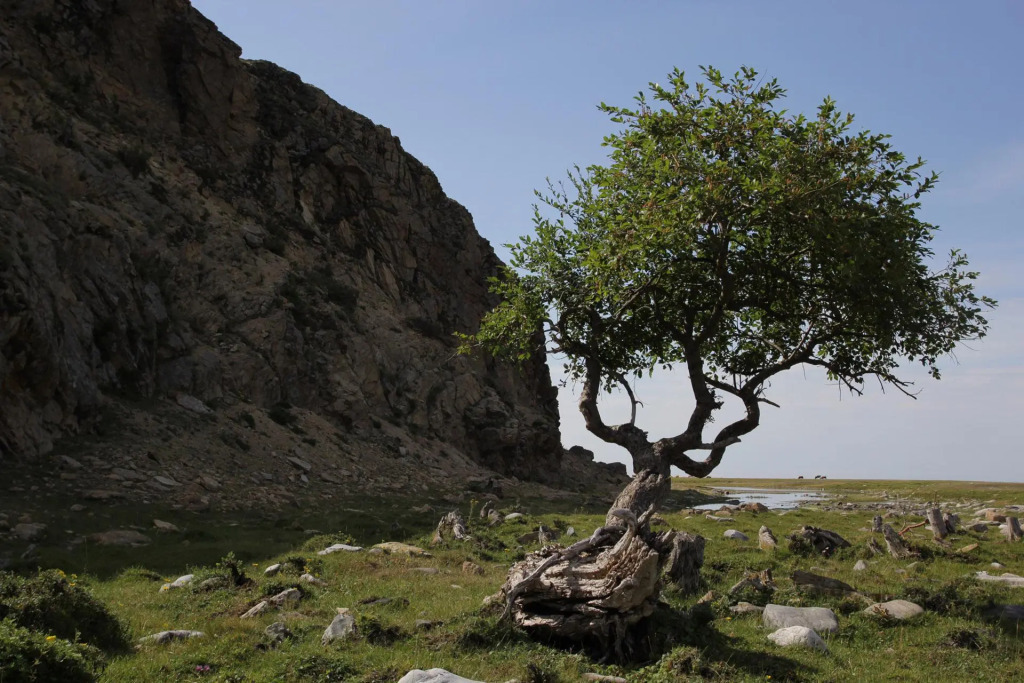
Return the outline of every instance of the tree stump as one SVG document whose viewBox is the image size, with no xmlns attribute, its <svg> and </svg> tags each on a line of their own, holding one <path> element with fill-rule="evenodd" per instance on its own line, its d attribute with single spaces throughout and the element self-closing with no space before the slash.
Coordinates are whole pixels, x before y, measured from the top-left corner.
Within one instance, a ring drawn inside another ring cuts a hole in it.
<svg viewBox="0 0 1024 683">
<path fill-rule="evenodd" d="M 592 536 L 565 549 L 549 546 L 529 555 L 526 559 L 513 566 L 502 589 L 506 602 L 504 617 L 511 616 L 515 623 L 535 636 L 573 641 L 592 646 L 621 661 L 627 660 L 641 643 L 634 643 L 630 631 L 653 613 L 659 601 L 661 560 L 658 553 L 644 537 L 632 512 L 614 509 L 609 515 L 626 522 L 627 527 L 613 526 L 599 527 Z"/>
<path fill-rule="evenodd" d="M 1006 521 L 1006 528 L 1002 531 L 1008 542 L 1021 541 L 1024 536 L 1021 525 L 1017 517 L 1008 517 Z"/>
<path fill-rule="evenodd" d="M 889 552 L 894 558 L 901 559 L 917 556 L 917 554 L 910 548 L 893 528 L 890 524 L 885 524 L 883 528 L 883 535 Z"/>
<path fill-rule="evenodd" d="M 493 502 L 487 499 L 482 506 L 479 512 L 479 517 L 482 519 L 487 519 L 490 512 L 494 509 Z"/>
<path fill-rule="evenodd" d="M 673 530 L 659 533 L 652 544 L 663 560 L 661 570 L 666 580 L 673 584 L 685 595 L 696 594 L 700 587 L 700 572 L 704 559 L 705 539 L 701 536 Z"/>
<path fill-rule="evenodd" d="M 943 513 L 943 520 L 945 523 L 947 531 L 950 535 L 956 533 L 960 522 L 959 516 L 954 513 Z"/>
<path fill-rule="evenodd" d="M 790 549 L 795 552 L 805 552 L 812 551 L 825 557 L 831 556 L 836 549 L 850 547 L 850 543 L 834 532 L 809 526 L 805 526 L 789 535 Z"/>
<path fill-rule="evenodd" d="M 451 511 L 444 516 L 439 522 L 432 541 L 434 545 L 442 542 L 447 534 L 456 540 L 462 540 L 470 537 L 469 536 L 464 519 L 458 511 Z"/>
<path fill-rule="evenodd" d="M 760 549 L 765 550 L 774 550 L 777 546 L 777 541 L 771 530 L 766 526 L 762 525 L 759 530 L 758 535 L 758 540 Z"/>
<path fill-rule="evenodd" d="M 873 555 L 879 555 L 884 554 L 885 551 L 883 549 L 876 539 L 872 538 L 867 541 L 868 548 Z"/>
<path fill-rule="evenodd" d="M 881 515 L 874 515 L 872 522 L 872 532 L 878 533 L 882 532 L 883 523 L 883 519 Z"/>
<path fill-rule="evenodd" d="M 943 540 L 947 535 L 947 529 L 940 510 L 937 508 L 928 509 L 926 516 L 931 527 L 934 539 L 938 541 Z"/>
</svg>

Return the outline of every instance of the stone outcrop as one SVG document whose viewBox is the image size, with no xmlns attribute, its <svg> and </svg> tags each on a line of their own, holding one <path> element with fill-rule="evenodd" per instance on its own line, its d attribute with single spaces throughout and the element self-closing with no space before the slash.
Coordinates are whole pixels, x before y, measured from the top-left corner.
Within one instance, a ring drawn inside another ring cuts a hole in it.
<svg viewBox="0 0 1024 683">
<path fill-rule="evenodd" d="M 240 59 L 241 50 L 184 0 L 11 0 L 0 16 L 0 459 L 4 466 L 67 453 L 81 460 L 90 452 L 102 463 L 145 457 L 177 472 L 181 496 L 210 497 L 204 484 L 187 491 L 190 481 L 235 479 L 242 468 L 294 455 L 313 469 L 269 471 L 267 479 L 320 483 L 366 482 L 389 469 L 375 461 L 398 460 L 417 472 L 394 486 L 428 483 L 485 469 L 522 479 L 559 483 L 561 454 L 555 391 L 541 359 L 522 369 L 481 357 L 455 357 L 453 332 L 471 332 L 495 301 L 485 282 L 501 264 L 462 206 L 446 196 L 432 171 L 404 151 L 398 138 L 272 63 Z"/>
</svg>

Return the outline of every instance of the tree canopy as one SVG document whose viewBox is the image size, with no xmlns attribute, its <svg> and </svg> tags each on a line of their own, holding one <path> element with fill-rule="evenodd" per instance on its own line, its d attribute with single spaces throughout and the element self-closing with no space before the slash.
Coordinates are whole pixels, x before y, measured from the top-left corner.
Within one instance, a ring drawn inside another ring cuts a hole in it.
<svg viewBox="0 0 1024 683">
<path fill-rule="evenodd" d="M 771 377 L 800 365 L 818 366 L 853 393 L 861 393 L 868 377 L 911 395 L 910 384 L 899 372 L 902 361 L 920 362 L 937 379 L 938 361 L 963 341 L 984 337 L 988 326 L 982 310 L 996 303 L 976 293 L 966 257 L 956 249 L 936 268 L 929 244 L 937 227 L 917 218 L 921 196 L 933 187 L 938 176 L 893 148 L 888 135 L 852 130 L 853 120 L 826 97 L 814 116 L 795 115 L 779 107 L 785 90 L 746 67 L 729 78 L 714 68 L 702 68 L 703 80 L 692 85 L 674 69 L 666 86 L 651 83 L 649 94 L 639 93 L 634 108 L 599 105 L 621 129 L 605 138 L 609 162 L 571 171 L 566 182 L 550 185 L 535 210 L 534 233 L 512 246 L 511 266 L 492 285 L 503 301 L 485 317 L 478 332 L 464 338 L 464 351 L 479 345 L 497 355 L 524 358 L 540 352 L 564 355 L 568 376 L 582 382 L 580 408 L 591 433 L 630 450 L 636 467 L 667 471 L 669 463 L 695 476 L 706 476 L 719 463 L 726 448 L 757 426 Z M 689 415 L 680 415 L 680 434 L 651 443 L 636 425 L 636 403 L 630 382 L 671 365 L 685 368 L 694 405 Z M 630 423 L 606 426 L 597 407 L 599 392 L 621 385 L 634 403 Z M 727 396 L 743 401 L 744 414 L 706 443 L 703 431 Z M 688 451 L 711 450 L 705 460 L 693 460 Z"/>
</svg>

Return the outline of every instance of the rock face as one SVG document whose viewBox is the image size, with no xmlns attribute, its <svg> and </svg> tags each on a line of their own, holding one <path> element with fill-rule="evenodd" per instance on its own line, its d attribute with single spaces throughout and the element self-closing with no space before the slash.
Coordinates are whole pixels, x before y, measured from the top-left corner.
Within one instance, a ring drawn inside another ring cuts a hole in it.
<svg viewBox="0 0 1024 683">
<path fill-rule="evenodd" d="M 556 483 L 561 455 L 555 390 L 540 359 L 521 370 L 484 357 L 454 357 L 454 331 L 471 332 L 494 302 L 485 282 L 501 264 L 462 206 L 446 196 L 432 171 L 404 151 L 397 137 L 271 63 L 240 59 L 241 50 L 184 0 L 10 0 L 0 19 L 0 462 L 30 461 L 51 452 L 61 439 L 87 434 L 102 437 L 93 452 L 108 463 L 124 452 L 149 453 L 160 462 L 182 463 L 184 452 L 203 453 L 194 470 L 173 472 L 175 483 L 237 476 L 238 464 L 285 454 L 303 461 L 302 470 L 279 475 L 298 481 L 369 481 L 359 468 L 324 474 L 325 464 L 405 459 L 420 484 L 483 468 L 524 479 Z"/>
</svg>

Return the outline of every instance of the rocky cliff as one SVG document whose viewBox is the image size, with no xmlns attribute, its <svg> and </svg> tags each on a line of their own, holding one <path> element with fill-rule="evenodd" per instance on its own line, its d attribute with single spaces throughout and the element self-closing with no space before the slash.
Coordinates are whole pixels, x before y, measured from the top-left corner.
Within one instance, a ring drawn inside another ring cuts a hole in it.
<svg viewBox="0 0 1024 683">
<path fill-rule="evenodd" d="M 540 361 L 522 370 L 484 359 L 454 356 L 453 331 L 471 331 L 493 302 L 485 283 L 501 264 L 462 206 L 445 196 L 433 172 L 404 151 L 397 137 L 271 63 L 241 60 L 241 50 L 184 0 L 4 0 L 0 21 L 0 443 L 2 467 L 29 461 L 74 467 L 63 479 L 84 478 L 95 496 L 154 496 L 184 484 L 204 503 L 229 480 L 252 479 L 269 499 L 296 485 L 348 482 L 361 487 L 402 489 L 491 472 L 533 480 L 557 482 L 561 455 L 555 392 Z"/>
</svg>

